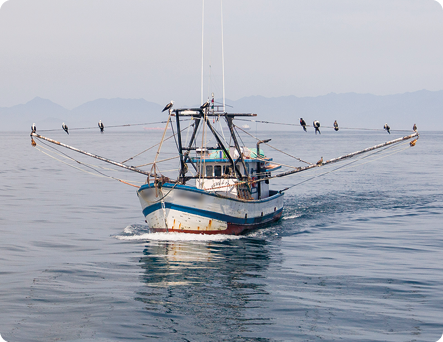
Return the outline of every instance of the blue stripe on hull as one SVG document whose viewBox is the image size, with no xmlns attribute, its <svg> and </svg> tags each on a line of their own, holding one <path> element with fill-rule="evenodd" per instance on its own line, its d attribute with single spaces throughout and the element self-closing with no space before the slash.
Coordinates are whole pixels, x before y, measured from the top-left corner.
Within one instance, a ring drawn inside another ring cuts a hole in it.
<svg viewBox="0 0 443 342">
<path fill-rule="evenodd" d="M 171 203 L 165 202 L 165 208 L 179 211 L 196 215 L 207 218 L 240 225 L 248 224 L 254 224 L 265 223 L 268 221 L 272 221 L 274 217 L 282 212 L 283 208 L 281 208 L 272 213 L 267 215 L 250 218 L 240 218 L 218 213 L 190 207 L 183 206 Z M 154 212 L 161 209 L 161 203 L 158 203 L 147 207 L 142 211 L 145 217 Z"/>
<path fill-rule="evenodd" d="M 165 183 L 161 186 L 164 188 L 171 189 L 173 188 L 178 190 L 189 191 L 202 194 L 206 196 L 220 197 L 219 194 L 209 192 L 201 189 L 195 188 L 197 187 L 178 184 Z M 229 200 L 238 202 L 247 203 L 261 203 L 271 201 L 278 197 L 283 196 L 283 193 L 276 191 L 270 190 L 270 195 L 269 197 L 257 200 L 247 200 L 229 197 Z M 155 184 L 151 183 L 149 184 L 144 184 L 139 188 L 138 193 L 144 190 L 149 189 L 153 189 Z"/>
</svg>

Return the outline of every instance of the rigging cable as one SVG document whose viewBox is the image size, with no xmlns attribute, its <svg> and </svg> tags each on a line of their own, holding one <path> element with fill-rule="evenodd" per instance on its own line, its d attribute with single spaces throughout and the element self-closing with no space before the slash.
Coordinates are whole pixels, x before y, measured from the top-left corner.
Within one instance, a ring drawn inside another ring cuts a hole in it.
<svg viewBox="0 0 443 342">
<path fill-rule="evenodd" d="M 140 155 L 150 150 L 155 147 L 160 145 L 162 143 L 160 142 L 148 148 L 133 156 L 129 158 L 122 162 L 122 164 L 126 163 L 127 161 L 131 160 Z M 163 140 L 166 141 L 172 138 L 176 133 L 175 134 L 168 137 Z M 192 126 L 189 126 L 179 131 L 182 132 L 187 129 L 191 127 Z"/>
<path fill-rule="evenodd" d="M 254 122 L 259 123 L 270 124 L 288 126 L 294 126 L 299 127 L 300 125 L 298 122 L 297 124 L 291 123 L 284 123 L 268 121 L 249 119 L 240 119 L 236 118 L 235 120 L 242 121 Z M 383 131 L 386 129 L 366 128 L 358 128 L 344 127 L 340 127 L 340 129 L 351 130 L 356 130 L 377 131 Z M 398 130 L 390 129 L 391 132 L 408 132 L 411 130 Z M 334 126 L 321 126 L 324 128 L 330 128 L 334 129 Z M 311 125 L 306 125 L 306 127 L 314 127 Z"/>
<path fill-rule="evenodd" d="M 288 190 L 296 186 L 300 185 L 313 179 L 321 177 L 330 173 L 332 173 L 341 169 L 344 169 L 350 165 L 358 162 L 362 160 L 373 156 L 376 154 L 384 152 L 392 148 L 397 148 L 402 145 L 405 144 L 409 144 L 409 142 L 407 142 L 402 144 L 396 145 L 388 146 L 383 149 L 379 151 L 376 151 L 370 154 L 359 159 L 355 160 L 331 170 L 304 180 L 304 181 L 297 183 L 279 191 L 279 192 L 283 192 Z M 406 148 L 398 149 L 398 151 L 394 151 L 393 153 L 388 154 L 376 159 L 367 161 L 368 162 L 360 164 L 352 166 L 355 167 L 360 166 L 380 159 L 388 157 L 403 151 L 409 148 L 408 145 Z"/>
<path fill-rule="evenodd" d="M 305 161 L 299 158 L 289 154 L 285 152 L 274 147 L 267 143 L 262 143 L 273 149 L 288 156 L 306 164 L 310 165 L 314 165 L 312 163 Z M 240 127 L 235 125 L 234 126 L 238 128 L 245 133 L 258 141 L 260 141 L 262 140 L 258 138 L 247 132 Z"/>
<path fill-rule="evenodd" d="M 158 122 L 143 123 L 133 124 L 132 124 L 112 125 L 104 127 L 107 129 L 110 128 L 125 127 L 136 126 L 146 125 L 157 124 L 166 123 L 166 121 L 160 121 Z M 97 129 L 97 126 L 93 126 L 95 127 L 84 127 L 70 128 L 69 131 L 78 130 L 86 130 Z M 46 132 L 55 131 L 59 131 L 59 129 L 42 129 L 44 130 L 39 130 L 39 132 Z"/>
<path fill-rule="evenodd" d="M 304 181 L 291 186 L 281 190 L 279 192 L 285 191 L 293 187 L 301 184 L 306 182 L 310 180 L 338 170 L 357 162 L 370 157 L 378 153 L 384 152 L 391 148 L 402 146 L 401 141 L 396 141 L 398 142 L 394 142 L 392 146 L 385 146 L 379 151 L 373 152 L 370 154 L 339 167 L 333 170 L 326 172 L 323 174 L 312 177 Z M 388 155 L 383 156 L 377 159 L 368 161 L 367 163 L 372 162 L 379 159 L 387 157 L 405 150 L 410 147 L 406 147 L 406 148 L 396 151 Z M 260 181 L 268 180 L 284 176 L 283 174 L 277 174 L 277 175 L 264 178 L 260 179 Z M 229 185 L 220 186 L 211 188 L 204 190 L 211 190 L 228 187 Z M 236 183 L 239 184 L 253 183 L 257 181 L 244 181 Z M 314 167 L 314 164 L 303 169 L 299 168 L 300 172 Z M 403 137 L 404 141 L 406 138 L 411 139 L 411 137 Z M 409 144 L 410 146 L 414 146 L 407 142 L 404 144 Z M 292 173 L 288 175 L 296 174 Z M 352 155 L 348 157 L 353 157 Z"/>
<path fill-rule="evenodd" d="M 100 175 L 98 175 L 94 173 L 75 166 L 55 157 L 48 153 L 40 149 L 36 146 L 34 147 L 42 153 L 68 166 L 86 173 L 97 177 L 109 178 L 115 180 L 116 180 L 124 184 L 139 188 L 140 186 L 130 183 L 129 181 L 118 178 L 111 176 L 108 175 L 102 172 L 87 164 L 81 162 L 69 156 L 66 157 L 74 161 L 79 164 L 83 165 L 91 169 L 97 173 Z"/>
</svg>

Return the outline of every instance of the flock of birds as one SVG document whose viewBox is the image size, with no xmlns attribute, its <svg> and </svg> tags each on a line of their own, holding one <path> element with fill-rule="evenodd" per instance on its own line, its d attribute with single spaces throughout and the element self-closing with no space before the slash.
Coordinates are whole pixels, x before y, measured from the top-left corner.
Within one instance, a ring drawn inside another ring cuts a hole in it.
<svg viewBox="0 0 443 342">
<path fill-rule="evenodd" d="M 104 131 L 104 125 L 102 121 L 100 120 L 99 119 L 98 126 L 99 128 L 101 133 L 105 132 Z M 62 124 L 62 128 L 69 136 L 69 129 L 67 125 L 63 122 Z M 36 125 L 34 122 L 31 127 L 31 133 L 36 133 L 37 129 Z"/>
<path fill-rule="evenodd" d="M 321 134 L 320 127 L 321 126 L 319 121 L 314 119 L 312 127 L 314 127 L 316 135 L 318 133 Z M 305 132 L 307 132 L 307 128 L 306 130 L 307 125 L 304 119 L 302 118 L 300 118 L 300 124 Z M 339 130 L 339 126 L 337 122 L 337 120 L 335 120 L 333 126 L 334 130 L 337 131 Z"/>
<path fill-rule="evenodd" d="M 320 123 L 318 120 L 314 120 L 312 126 L 315 130 L 315 134 L 321 134 L 320 127 Z M 171 100 L 163 109 L 162 112 L 169 110 L 173 107 L 174 101 Z M 305 132 L 307 132 L 307 125 L 306 121 L 302 118 L 300 118 L 300 124 Z M 104 131 L 104 125 L 101 120 L 97 123 L 101 133 L 105 132 Z M 210 104 L 209 98 L 205 103 L 200 106 L 200 109 L 204 109 L 208 108 Z M 69 128 L 63 121 L 62 125 L 62 129 L 69 135 Z M 333 124 L 334 131 L 339 131 L 339 126 L 336 119 Z M 36 133 L 37 128 L 34 122 L 31 127 L 31 133 Z M 390 127 L 386 122 L 383 128 L 390 134 Z M 416 133 L 417 129 L 416 124 L 413 125 L 413 129 Z"/>
<path fill-rule="evenodd" d="M 164 108 L 162 111 L 163 112 L 172 108 L 174 103 L 175 102 L 171 100 Z M 200 109 L 204 109 L 209 107 L 210 103 L 210 102 L 209 98 L 205 103 L 200 106 Z"/>
<path fill-rule="evenodd" d="M 321 134 L 320 129 L 320 123 L 318 120 L 314 120 L 313 123 L 312 128 L 313 126 L 315 130 L 315 134 L 319 133 L 320 134 Z M 302 118 L 300 118 L 300 124 L 305 132 L 307 132 L 307 128 L 306 130 L 307 125 L 304 119 Z M 336 119 L 333 124 L 333 127 L 335 131 L 339 131 L 339 127 Z M 390 134 L 390 127 L 386 122 L 383 128 Z M 415 123 L 413 126 L 413 131 L 416 132 L 417 130 L 417 126 Z"/>
</svg>

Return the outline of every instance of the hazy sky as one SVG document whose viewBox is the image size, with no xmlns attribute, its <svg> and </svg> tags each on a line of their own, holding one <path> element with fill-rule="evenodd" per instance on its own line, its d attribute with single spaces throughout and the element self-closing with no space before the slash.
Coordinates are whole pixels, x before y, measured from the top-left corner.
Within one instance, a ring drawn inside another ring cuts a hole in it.
<svg viewBox="0 0 443 342">
<path fill-rule="evenodd" d="M 315 96 L 331 93 L 356 92 L 384 95 L 424 89 L 443 90 L 443 7 L 433 0 L 223 0 L 226 89 L 226 98 L 235 99 L 252 95 L 271 97 L 284 95 Z M 129 0 L 9 0 L 0 8 L 0 108 L 26 102 L 37 96 L 47 98 L 68 108 L 99 98 L 141 98 L 162 104 L 174 99 L 178 106 L 200 103 L 200 96 L 202 0 L 173 1 Z M 222 96 L 221 73 L 220 0 L 205 0 L 205 99 L 213 90 L 218 98 Z"/>
</svg>

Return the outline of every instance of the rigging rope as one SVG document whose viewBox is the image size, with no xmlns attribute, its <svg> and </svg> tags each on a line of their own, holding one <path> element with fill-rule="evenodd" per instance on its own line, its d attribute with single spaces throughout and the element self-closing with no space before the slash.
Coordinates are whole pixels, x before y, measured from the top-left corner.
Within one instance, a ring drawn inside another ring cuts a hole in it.
<svg viewBox="0 0 443 342">
<path fill-rule="evenodd" d="M 161 142 L 158 143 L 148 148 L 133 156 L 129 158 L 122 162 L 122 164 L 126 163 L 126 162 L 131 160 L 144 153 L 161 144 Z M 170 136 L 163 140 L 166 141 L 170 139 L 176 135 L 178 133 L 176 133 Z M 191 127 L 192 126 L 189 126 L 179 131 L 182 132 L 187 129 Z"/>
<path fill-rule="evenodd" d="M 254 122 L 259 123 L 270 124 L 288 126 L 292 126 L 301 127 L 299 123 L 295 124 L 296 123 L 284 123 L 268 121 L 261 120 L 247 119 L 243 119 L 235 118 L 235 120 L 242 121 Z M 340 129 L 349 130 L 355 130 L 376 131 L 385 131 L 385 129 L 381 129 L 363 128 L 342 127 L 340 127 L 340 128 Z M 410 132 L 410 130 L 398 130 L 390 129 L 391 132 Z M 324 128 L 330 128 L 334 129 L 334 126 L 321 126 Z M 312 127 L 314 126 L 306 124 L 306 127 Z"/>
<path fill-rule="evenodd" d="M 129 124 L 115 125 L 105 126 L 106 129 L 111 128 L 124 127 L 137 126 L 146 125 L 157 124 L 166 123 L 166 121 L 161 121 L 157 122 L 143 123 L 133 124 Z M 96 130 L 97 128 L 97 126 L 93 126 L 95 127 L 85 127 L 69 128 L 69 131 L 78 130 L 89 130 L 93 129 Z M 39 132 L 47 132 L 54 131 L 58 131 L 61 129 L 47 129 L 45 130 L 39 130 Z"/>
<path fill-rule="evenodd" d="M 115 180 L 116 180 L 124 184 L 129 185 L 133 187 L 139 188 L 140 186 L 133 184 L 126 180 L 121 179 L 111 176 L 107 175 L 100 171 L 95 169 L 92 167 L 75 159 L 68 156 L 68 158 L 73 160 L 74 161 L 79 164 L 84 165 L 89 168 L 98 173 L 100 174 L 98 175 L 94 173 L 75 166 L 55 157 L 48 153 L 40 149 L 36 146 L 35 147 L 37 150 L 53 159 L 58 161 L 68 166 L 86 173 L 97 177 L 109 178 Z"/>
<path fill-rule="evenodd" d="M 72 160 L 80 164 L 93 168 L 98 168 L 109 171 L 118 172 L 126 172 L 124 171 L 125 170 L 108 168 L 103 166 L 91 164 L 90 163 L 80 162 L 67 154 L 61 151 L 60 151 L 54 147 L 47 144 L 43 141 L 40 141 L 40 143 L 48 147 L 41 146 L 41 148 L 46 149 L 44 150 L 50 151 L 50 149 L 55 150 L 50 152 L 52 152 L 66 159 Z"/>
<path fill-rule="evenodd" d="M 381 150 L 373 152 L 368 155 L 348 163 L 333 170 L 324 173 L 320 175 L 315 176 L 296 184 L 281 190 L 279 192 L 285 191 L 293 187 L 304 183 L 315 178 L 320 177 L 329 173 L 334 172 L 345 167 L 379 153 L 385 152 L 389 149 L 393 148 L 397 148 L 402 145 L 403 140 L 392 143 L 390 145 L 384 146 Z M 393 155 L 409 148 L 414 145 L 410 145 L 403 149 L 396 151 L 392 153 L 373 160 L 367 162 L 367 163 Z M 282 173 L 277 175 L 265 178 L 261 178 L 260 181 L 268 180 L 276 178 L 282 177 Z M 206 189 L 203 190 L 212 190 L 224 188 L 232 186 L 233 185 L 224 185 L 220 186 Z M 258 182 L 255 180 L 253 181 L 247 181 L 237 182 L 238 185 L 247 183 L 249 184 Z M 300 172 L 315 167 L 313 165 L 302 168 L 296 168 L 301 170 Z M 404 137 L 403 139 L 405 140 L 411 137 Z M 410 144 L 408 141 L 403 144 Z M 296 174 L 294 172 L 288 175 Z"/>
<path fill-rule="evenodd" d="M 378 153 L 385 152 L 389 149 L 393 148 L 397 148 L 402 145 L 405 144 L 409 144 L 409 142 L 407 142 L 402 144 L 396 145 L 388 146 L 382 150 L 374 152 L 368 155 L 338 167 L 334 169 L 315 176 L 309 178 L 303 181 L 290 186 L 284 189 L 280 190 L 280 192 L 286 191 L 296 186 L 300 185 L 313 179 L 321 177 L 330 173 L 336 172 L 336 171 L 347 168 L 350 165 L 372 156 Z M 401 152 L 409 148 L 409 146 L 405 147 L 407 148 L 397 149 L 399 150 L 376 159 L 367 161 L 368 162 L 352 166 L 353 167 L 364 165 L 368 163 L 388 157 Z"/>
<path fill-rule="evenodd" d="M 305 161 L 299 158 L 289 154 L 285 152 L 274 147 L 267 143 L 262 143 L 273 149 L 288 156 L 306 164 L 310 165 L 314 165 L 312 163 Z M 240 127 L 235 125 L 233 125 L 237 128 L 238 128 L 246 134 L 250 136 L 258 141 L 260 141 L 262 140 L 258 138 L 247 132 Z"/>
</svg>

